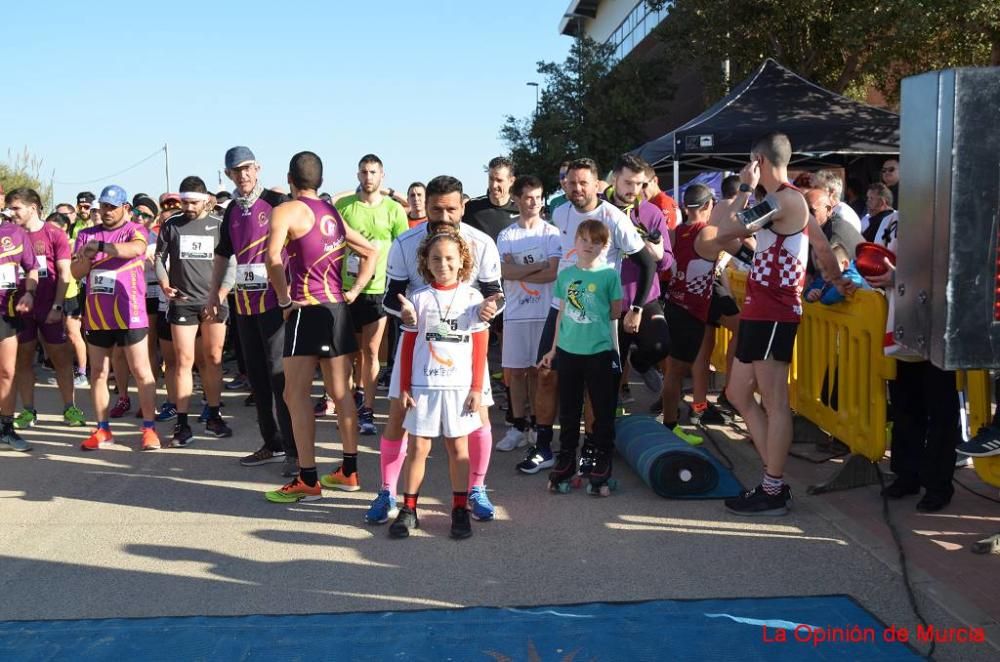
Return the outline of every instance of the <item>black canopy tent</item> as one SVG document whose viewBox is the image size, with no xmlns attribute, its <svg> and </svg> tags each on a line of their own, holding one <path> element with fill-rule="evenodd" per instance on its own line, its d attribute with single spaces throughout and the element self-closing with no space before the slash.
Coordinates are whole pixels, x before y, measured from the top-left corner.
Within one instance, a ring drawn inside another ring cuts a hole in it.
<svg viewBox="0 0 1000 662">
<path fill-rule="evenodd" d="M 870 156 L 895 157 L 899 152 L 899 114 L 852 100 L 818 86 L 769 58 L 753 73 L 716 104 L 675 130 L 632 150 L 656 168 L 662 168 L 674 164 L 675 174 L 681 166 L 686 170 L 738 170 L 747 162 L 752 141 L 766 131 L 777 130 L 789 135 L 794 151 L 792 165 L 800 168 L 845 167 L 859 159 Z"/>
</svg>

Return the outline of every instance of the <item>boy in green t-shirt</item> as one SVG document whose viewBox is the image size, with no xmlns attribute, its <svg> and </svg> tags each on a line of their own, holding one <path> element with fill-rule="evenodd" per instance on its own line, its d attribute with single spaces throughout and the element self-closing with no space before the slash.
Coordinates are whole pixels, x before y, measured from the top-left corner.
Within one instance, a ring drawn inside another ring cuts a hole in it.
<svg viewBox="0 0 1000 662">
<path fill-rule="evenodd" d="M 549 487 L 556 491 L 577 472 L 576 454 L 585 390 L 589 396 L 594 417 L 592 433 L 581 451 L 579 470 L 582 475 L 590 478 L 590 494 L 607 496 L 614 446 L 614 421 L 621 364 L 613 336 L 615 331 L 614 322 L 621 316 L 622 292 L 619 274 L 601 258 L 609 240 L 609 229 L 597 219 L 580 222 L 575 237 L 576 265 L 563 270 L 557 277 L 554 296 L 561 300 L 556 332 L 551 350 L 542 357 L 539 367 L 549 369 L 557 356 L 559 366 L 560 448 L 553 468 L 549 475 Z"/>
</svg>

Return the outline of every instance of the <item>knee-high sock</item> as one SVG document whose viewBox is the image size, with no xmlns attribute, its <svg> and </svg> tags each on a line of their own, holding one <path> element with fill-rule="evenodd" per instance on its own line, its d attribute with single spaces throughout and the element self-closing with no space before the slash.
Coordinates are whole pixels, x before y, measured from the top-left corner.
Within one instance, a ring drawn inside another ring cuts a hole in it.
<svg viewBox="0 0 1000 662">
<path fill-rule="evenodd" d="M 487 423 L 468 435 L 469 473 L 469 488 L 484 486 L 485 478 L 489 464 L 493 442 L 491 425 Z"/>
<path fill-rule="evenodd" d="M 391 496 L 395 496 L 397 492 L 397 486 L 407 452 L 407 435 L 405 432 L 400 440 L 391 440 L 383 435 L 380 440 L 380 463 L 382 479 L 382 489 L 388 490 Z"/>
</svg>

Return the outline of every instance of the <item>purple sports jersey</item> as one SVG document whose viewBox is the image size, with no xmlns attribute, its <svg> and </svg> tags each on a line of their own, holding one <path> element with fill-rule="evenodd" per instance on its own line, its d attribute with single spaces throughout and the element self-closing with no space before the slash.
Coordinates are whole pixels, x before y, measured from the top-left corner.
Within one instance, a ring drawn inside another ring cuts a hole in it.
<svg viewBox="0 0 1000 662">
<path fill-rule="evenodd" d="M 624 210 L 640 235 L 644 240 L 654 231 L 659 232 L 664 250 L 663 258 L 657 263 L 657 271 L 661 272 L 669 270 L 673 263 L 673 254 L 665 218 L 659 208 L 647 201 L 640 201 L 637 214 L 634 205 L 630 206 Z M 628 306 L 634 300 L 639 280 L 639 269 L 630 258 L 622 261 L 621 272 L 621 280 L 626 311 Z M 646 304 L 659 298 L 660 294 L 659 278 L 654 274 L 653 281 L 646 299 L 642 304 Z"/>
<path fill-rule="evenodd" d="M 23 276 L 21 274 L 36 267 L 36 257 L 28 235 L 21 227 L 11 222 L 5 222 L 0 225 L 0 308 L 5 316 L 14 316 L 17 296 L 15 296 Z"/>
<path fill-rule="evenodd" d="M 38 285 L 36 294 L 34 298 L 34 313 L 37 318 L 44 320 L 55 301 L 55 294 L 58 276 L 57 260 L 71 260 L 71 254 L 68 237 L 63 230 L 48 223 L 44 223 L 38 231 L 27 233 L 36 257 L 38 272 Z"/>
<path fill-rule="evenodd" d="M 148 328 L 148 319 L 146 309 L 146 282 L 144 276 L 145 253 L 133 258 L 111 257 L 104 253 L 98 253 L 93 261 L 91 270 L 86 279 L 86 295 L 84 313 L 84 329 L 88 331 L 137 329 Z M 128 243 L 138 239 L 147 242 L 147 230 L 142 225 L 129 221 L 114 229 L 106 229 L 102 224 L 82 230 L 77 236 L 74 253 L 78 252 L 89 240 L 102 241 L 108 244 L 119 244 Z"/>
<path fill-rule="evenodd" d="M 295 302 L 305 305 L 314 305 L 344 302 L 341 271 L 347 245 L 344 221 L 333 206 L 319 199 L 299 198 L 298 200 L 309 207 L 314 217 L 313 227 L 300 239 L 288 239 L 287 246 L 289 258 L 288 265 L 291 276 L 291 297 Z"/>
<path fill-rule="evenodd" d="M 234 203 L 230 205 L 225 216 L 224 230 L 228 229 L 228 237 L 220 237 L 220 245 L 227 247 L 223 252 L 217 249 L 215 253 L 228 257 L 235 254 L 237 264 L 234 291 L 237 314 L 248 315 L 263 313 L 277 306 L 277 296 L 268 278 L 265 262 L 269 232 L 269 221 L 273 206 L 261 196 L 246 210 Z"/>
</svg>

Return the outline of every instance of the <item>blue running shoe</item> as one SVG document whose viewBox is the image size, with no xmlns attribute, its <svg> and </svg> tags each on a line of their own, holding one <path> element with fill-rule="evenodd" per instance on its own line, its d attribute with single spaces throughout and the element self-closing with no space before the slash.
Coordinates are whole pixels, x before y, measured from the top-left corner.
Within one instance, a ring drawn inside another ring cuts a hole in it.
<svg viewBox="0 0 1000 662">
<path fill-rule="evenodd" d="M 468 501 L 472 517 L 478 521 L 488 521 L 493 519 L 495 515 L 495 509 L 488 497 L 486 490 L 484 486 L 474 486 L 469 494 Z"/>
<path fill-rule="evenodd" d="M 205 404 L 199 416 L 198 421 L 201 423 L 206 423 L 209 418 L 209 405 Z"/>
<path fill-rule="evenodd" d="M 177 412 L 176 405 L 169 402 L 164 402 L 159 408 L 155 416 L 155 420 L 158 422 L 164 422 L 176 418 Z"/>
<path fill-rule="evenodd" d="M 390 495 L 389 491 L 382 489 L 378 494 L 365 516 L 366 522 L 370 524 L 385 524 L 389 519 L 394 518 L 398 515 L 398 511 L 396 498 Z"/>
</svg>

